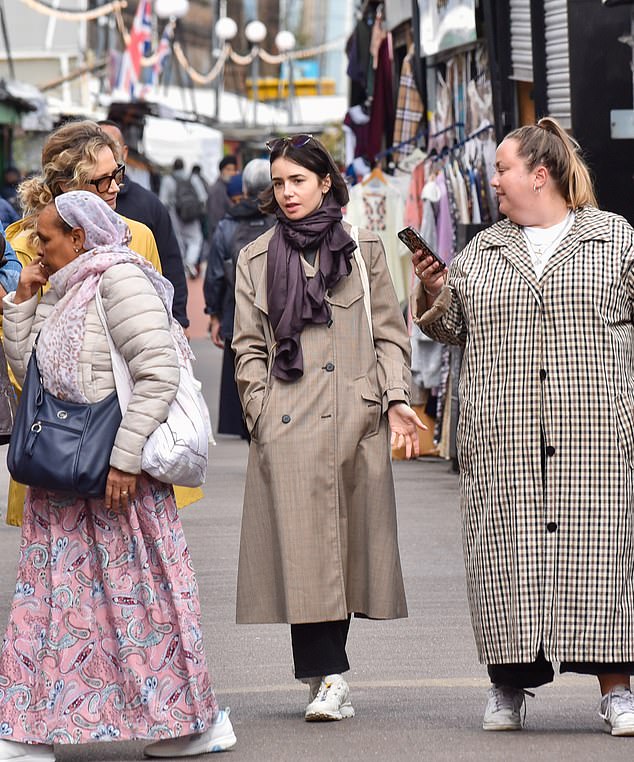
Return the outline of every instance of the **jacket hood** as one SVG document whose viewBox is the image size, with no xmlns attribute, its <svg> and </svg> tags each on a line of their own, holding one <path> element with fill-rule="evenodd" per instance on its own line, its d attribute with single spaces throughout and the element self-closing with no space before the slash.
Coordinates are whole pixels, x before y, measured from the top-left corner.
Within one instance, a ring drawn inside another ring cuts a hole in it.
<svg viewBox="0 0 634 762">
<path fill-rule="evenodd" d="M 227 214 L 234 219 L 241 219 L 266 216 L 259 209 L 259 203 L 257 199 L 252 199 L 248 198 L 242 200 L 228 210 Z"/>
</svg>

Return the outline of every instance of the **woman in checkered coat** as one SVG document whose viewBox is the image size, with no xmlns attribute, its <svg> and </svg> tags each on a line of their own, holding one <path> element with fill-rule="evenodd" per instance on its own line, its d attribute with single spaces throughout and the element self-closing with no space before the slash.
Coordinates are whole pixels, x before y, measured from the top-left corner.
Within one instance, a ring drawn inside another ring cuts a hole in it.
<svg viewBox="0 0 634 762">
<path fill-rule="evenodd" d="M 600 714 L 612 735 L 634 735 L 634 697 L 630 691 L 630 676 L 634 671 L 634 231 L 623 218 L 597 209 L 589 174 L 576 145 L 553 119 L 547 118 L 513 132 L 498 146 L 493 184 L 504 219 L 481 233 L 456 257 L 448 274 L 420 251 L 412 257 L 420 281 L 413 306 L 416 321 L 432 339 L 466 347 L 459 385 L 461 412 L 458 432 L 464 550 L 470 610 L 480 660 L 487 665 L 492 684 L 483 724 L 485 730 L 520 730 L 525 690 L 553 680 L 552 661 L 561 662 L 560 670 L 597 675 L 602 695 Z"/>
</svg>

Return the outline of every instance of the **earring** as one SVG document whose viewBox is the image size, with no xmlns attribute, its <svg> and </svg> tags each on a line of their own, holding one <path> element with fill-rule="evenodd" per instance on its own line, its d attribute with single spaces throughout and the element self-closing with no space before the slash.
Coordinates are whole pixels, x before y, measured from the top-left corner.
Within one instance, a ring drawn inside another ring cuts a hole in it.
<svg viewBox="0 0 634 762">
<path fill-rule="evenodd" d="M 541 193 L 541 186 L 538 187 L 536 184 L 536 181 L 534 181 L 533 188 L 533 192 L 537 193 L 537 194 Z"/>
<path fill-rule="evenodd" d="M 77 247 L 74 248 L 75 253 L 79 253 L 80 249 Z"/>
</svg>

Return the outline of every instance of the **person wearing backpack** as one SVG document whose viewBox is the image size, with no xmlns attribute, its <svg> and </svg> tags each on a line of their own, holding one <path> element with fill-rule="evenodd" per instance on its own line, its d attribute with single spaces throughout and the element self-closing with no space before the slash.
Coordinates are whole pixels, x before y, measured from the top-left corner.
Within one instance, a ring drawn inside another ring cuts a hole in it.
<svg viewBox="0 0 634 762">
<path fill-rule="evenodd" d="M 221 383 L 218 433 L 238 435 L 248 440 L 248 434 L 244 423 L 234 375 L 235 354 L 231 348 L 235 306 L 235 268 L 239 251 L 275 224 L 275 217 L 260 212 L 258 196 L 271 184 L 269 162 L 263 159 L 254 159 L 246 165 L 242 174 L 243 199 L 230 209 L 217 225 L 210 249 L 204 283 L 205 311 L 209 316 L 209 328 L 213 344 L 224 350 Z"/>
<path fill-rule="evenodd" d="M 184 168 L 184 161 L 180 158 L 175 158 L 173 165 L 173 171 L 162 180 L 159 198 L 169 211 L 172 222 L 180 247 L 186 272 L 192 278 L 198 277 L 198 260 L 203 241 L 200 219 L 204 207 L 194 186 Z"/>
</svg>

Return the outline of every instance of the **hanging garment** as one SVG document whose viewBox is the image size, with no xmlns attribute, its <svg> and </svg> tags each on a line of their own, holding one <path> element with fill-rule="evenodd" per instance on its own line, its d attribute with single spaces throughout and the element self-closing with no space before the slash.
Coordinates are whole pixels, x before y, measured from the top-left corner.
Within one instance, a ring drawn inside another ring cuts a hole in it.
<svg viewBox="0 0 634 762">
<path fill-rule="evenodd" d="M 412 171 L 404 212 L 404 225 L 413 227 L 418 230 L 421 228 L 423 216 L 423 201 L 422 194 L 425 183 L 425 166 L 424 162 L 420 162 Z"/>
<path fill-rule="evenodd" d="M 397 164 L 415 149 L 416 143 L 412 140 L 420 129 L 424 115 L 424 104 L 415 82 L 412 65 L 413 50 L 412 48 L 403 61 L 398 90 L 393 140 L 394 146 L 406 141 L 410 141 L 394 152 L 393 157 Z"/>
<path fill-rule="evenodd" d="M 351 224 L 377 233 L 382 240 L 385 250 L 389 269 L 399 302 L 406 300 L 409 290 L 411 263 L 409 252 L 397 237 L 397 233 L 403 226 L 403 218 L 404 202 L 399 192 L 381 181 L 372 180 L 364 184 L 358 184 L 351 189 L 345 219 Z"/>
</svg>

